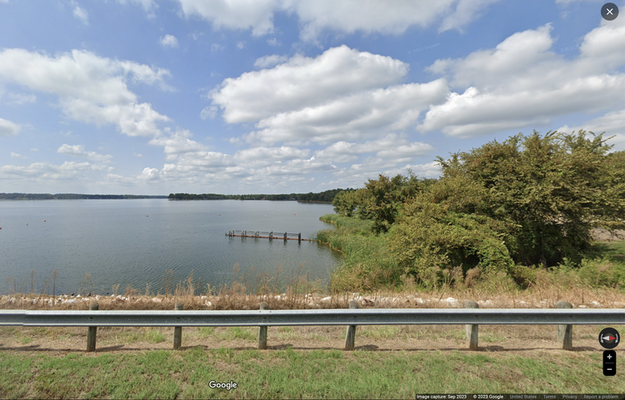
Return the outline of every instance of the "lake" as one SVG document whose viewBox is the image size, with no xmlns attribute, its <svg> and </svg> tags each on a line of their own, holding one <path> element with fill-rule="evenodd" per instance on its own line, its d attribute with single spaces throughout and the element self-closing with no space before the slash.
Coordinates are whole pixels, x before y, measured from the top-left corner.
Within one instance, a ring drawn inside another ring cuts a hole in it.
<svg viewBox="0 0 625 400">
<path fill-rule="evenodd" d="M 119 293 L 123 294 L 128 284 L 143 293 L 149 283 L 151 292 L 163 292 L 166 270 L 173 270 L 172 287 L 192 274 L 196 282 L 200 280 L 204 291 L 208 282 L 213 287 L 233 283 L 235 265 L 239 266 L 238 278 L 266 273 L 275 280 L 277 269 L 281 266 L 281 278 L 289 279 L 292 274 L 310 275 L 310 280 L 319 279 L 327 283 L 332 269 L 337 265 L 340 256 L 325 246 L 309 242 L 227 237 L 225 233 L 232 230 L 266 231 L 302 233 L 302 238 L 314 238 L 317 231 L 332 227 L 318 220 L 321 215 L 334 212 L 331 204 L 300 203 L 292 201 L 245 201 L 229 200 L 207 201 L 171 201 L 164 199 L 135 199 L 131 200 L 59 200 L 37 201 L 0 201 L 0 287 L 5 295 L 15 290 L 30 293 L 32 283 L 35 292 L 42 293 L 45 280 L 49 279 L 48 294 L 52 291 L 53 270 L 57 269 L 56 294 L 86 292 L 104 294 L 113 292 L 113 285 L 119 284 Z"/>
</svg>

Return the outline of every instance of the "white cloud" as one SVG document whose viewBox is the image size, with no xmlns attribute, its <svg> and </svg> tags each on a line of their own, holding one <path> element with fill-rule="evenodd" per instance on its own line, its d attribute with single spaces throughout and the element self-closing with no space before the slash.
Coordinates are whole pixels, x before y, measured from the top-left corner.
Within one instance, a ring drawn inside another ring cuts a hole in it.
<svg viewBox="0 0 625 400">
<path fill-rule="evenodd" d="M 252 30 L 252 35 L 259 36 L 274 33 L 273 19 L 276 12 L 293 13 L 297 15 L 302 27 L 300 35 L 304 40 L 315 41 L 322 31 L 329 30 L 345 33 L 361 32 L 365 34 L 375 33 L 390 34 L 402 34 L 412 26 L 425 28 L 438 23 L 440 31 L 455 29 L 461 30 L 479 17 L 480 13 L 491 4 L 499 0 L 443 0 L 433 1 L 395 0 L 392 5 L 376 0 L 341 0 L 340 4 L 333 0 L 259 0 L 244 2 L 233 0 L 215 0 L 208 2 L 201 0 L 179 0 L 183 14 L 187 17 L 199 17 L 211 23 L 215 29 L 225 29 Z"/>
<path fill-rule="evenodd" d="M 65 162 L 60 165 L 56 165 L 48 163 L 37 162 L 26 166 L 5 165 L 0 167 L 0 178 L 5 179 L 9 179 L 28 180 L 32 182 L 39 183 L 47 182 L 51 180 L 81 179 L 85 177 L 85 173 L 89 171 L 105 169 L 100 165 L 95 165 L 88 162 L 77 163 L 73 162 Z"/>
<path fill-rule="evenodd" d="M 538 124 L 548 124 L 552 117 L 580 112 L 599 112 L 623 105 L 625 89 L 625 74 L 618 71 L 625 63 L 625 59 L 621 55 L 625 53 L 625 25 L 622 21 L 616 24 L 605 23 L 585 35 L 578 58 L 568 60 L 552 51 L 551 25 L 546 25 L 537 29 L 516 33 L 505 40 L 494 49 L 477 51 L 462 59 L 437 60 L 428 70 L 448 79 L 454 87 L 466 88 L 463 93 L 451 93 L 445 103 L 432 106 L 419 129 L 424 132 L 440 129 L 450 136 L 469 137 L 505 130 L 527 127 Z"/>
<path fill-rule="evenodd" d="M 139 177 L 137 177 L 141 180 L 155 180 L 159 177 L 157 168 L 153 168 L 145 167 Z"/>
<path fill-rule="evenodd" d="M 10 157 L 15 158 L 26 158 L 26 157 L 20 154 L 13 152 L 11 152 L 10 155 Z"/>
<path fill-rule="evenodd" d="M 111 161 L 112 155 L 105 155 L 92 151 L 86 151 L 83 145 L 73 145 L 63 144 L 57 151 L 58 153 L 68 155 L 79 157 L 83 157 L 95 162 L 102 163 L 107 163 Z"/>
<path fill-rule="evenodd" d="M 281 44 L 276 38 L 272 38 L 267 40 L 267 44 L 268 44 L 275 47 L 282 45 Z"/>
<path fill-rule="evenodd" d="M 278 64 L 284 63 L 288 58 L 287 56 L 282 56 L 273 54 L 275 55 L 269 55 L 258 58 L 253 65 L 257 68 L 265 68 L 272 67 Z"/>
<path fill-rule="evenodd" d="M 215 118 L 217 111 L 218 110 L 216 106 L 211 105 L 206 107 L 201 111 L 200 115 L 201 119 L 207 119 L 207 118 L 211 119 Z"/>
<path fill-rule="evenodd" d="M 381 133 L 403 131 L 416 126 L 421 111 L 427 110 L 430 104 L 444 101 L 448 91 L 445 80 L 438 80 L 424 84 L 395 85 L 388 88 L 363 91 L 326 102 L 325 104 L 305 106 L 298 110 L 280 113 L 263 119 L 256 124 L 257 130 L 245 136 L 245 140 L 249 142 L 259 141 L 268 143 L 285 142 L 294 143 L 311 141 L 322 143 L 343 139 L 356 140 L 375 137 L 379 137 Z"/>
<path fill-rule="evenodd" d="M 259 147 L 242 150 L 236 152 L 233 157 L 236 162 L 240 165 L 248 167 L 262 167 L 279 164 L 283 164 L 285 162 L 304 159 L 308 157 L 310 152 L 308 149 L 299 149 L 294 147 L 284 146 L 279 147 Z"/>
<path fill-rule="evenodd" d="M 74 4 L 75 6 L 73 10 L 73 13 L 74 17 L 81 21 L 84 25 L 89 25 L 88 14 L 88 12 L 83 8 L 79 7 L 79 6 Z"/>
<path fill-rule="evenodd" d="M 214 102 L 201 113 L 203 117 L 213 116 L 218 105 L 223 111 L 223 116 L 227 123 L 244 123 L 255 122 L 255 130 L 243 136 L 244 141 L 271 144 L 282 142 L 291 144 L 312 142 L 325 143 L 338 140 L 361 140 L 416 127 L 419 115 L 433 104 L 444 102 L 449 93 L 446 81 L 442 79 L 423 84 L 399 84 L 408 71 L 408 65 L 392 58 L 359 51 L 343 46 L 332 48 L 315 58 L 309 58 L 297 55 L 287 60 L 284 56 L 272 55 L 259 58 L 255 64 L 257 68 L 281 62 L 276 67 L 245 73 L 237 78 L 229 78 L 208 94 Z"/>
<path fill-rule="evenodd" d="M 173 133 L 168 129 L 166 129 L 166 134 L 152 139 L 149 144 L 163 147 L 168 161 L 175 160 L 180 154 L 201 152 L 207 150 L 207 147 L 191 139 L 192 135 L 188 130 L 179 130 Z"/>
<path fill-rule="evenodd" d="M 164 47 L 175 48 L 179 46 L 178 41 L 175 36 L 168 34 L 167 34 L 159 40 L 159 43 Z"/>
<path fill-rule="evenodd" d="M 242 48 L 243 50 L 246 46 L 246 42 L 244 41 L 239 41 L 238 43 L 237 41 L 236 47 L 241 50 Z"/>
<path fill-rule="evenodd" d="M 21 129 L 21 125 L 12 122 L 4 119 L 0 118 L 0 137 L 5 136 L 9 136 L 16 135 Z"/>
<path fill-rule="evenodd" d="M 273 32 L 274 29 L 272 20 L 274 11 L 281 1 L 277 0 L 256 0 L 243 3 L 231 0 L 214 0 L 210 2 L 199 0 L 180 0 L 180 4 L 185 17 L 198 16 L 212 23 L 215 29 L 252 29 L 253 35 L 258 36 Z"/>
<path fill-rule="evenodd" d="M 357 161 L 359 155 L 376 153 L 377 157 L 381 159 L 394 159 L 396 163 L 400 159 L 411 159 L 417 156 L 421 156 L 429 154 L 433 149 L 430 144 L 416 142 L 410 143 L 405 139 L 401 138 L 394 134 L 390 134 L 382 138 L 362 143 L 339 141 L 315 153 L 317 158 L 330 160 L 335 163 L 344 163 Z"/>
<path fill-rule="evenodd" d="M 218 105 L 224 110 L 223 116 L 228 123 L 253 122 L 280 113 L 299 110 L 305 107 L 317 106 L 339 97 L 358 91 L 384 86 L 398 82 L 408 72 L 408 65 L 392 58 L 350 49 L 346 46 L 329 49 L 315 59 L 296 55 L 287 62 L 274 68 L 245 73 L 237 78 L 228 78 L 209 95 L 213 100 L 213 104 Z"/>
<path fill-rule="evenodd" d="M 216 43 L 215 43 L 211 45 L 211 51 L 213 52 L 217 52 L 223 50 L 225 47 L 223 45 Z"/>
<path fill-rule="evenodd" d="M 604 132 L 605 132 L 604 138 L 608 138 L 616 136 L 608 142 L 615 145 L 612 151 L 620 151 L 625 150 L 625 109 L 610 112 L 600 117 L 590 120 L 571 128 L 567 125 L 560 127 L 558 131 L 568 133 L 582 129 L 586 131 L 591 131 L 598 134 Z"/>
<path fill-rule="evenodd" d="M 144 156 L 140 153 L 133 153 L 134 156 L 138 157 L 142 157 Z"/>
<path fill-rule="evenodd" d="M 7 49 L 0 52 L 0 81 L 21 85 L 36 91 L 55 94 L 59 97 L 61 108 L 67 117 L 80 121 L 101 124 L 115 124 L 122 133 L 132 136 L 154 136 L 160 132 L 156 124 L 162 121 L 169 121 L 169 118 L 154 111 L 149 103 L 139 103 L 137 95 L 130 91 L 127 85 L 128 79 L 133 83 L 158 84 L 164 89 L 169 89 L 164 82 L 164 77 L 169 75 L 169 71 L 127 61 L 122 61 L 99 57 L 90 52 L 77 50 L 52 57 L 42 53 L 28 51 L 21 49 Z"/>
</svg>

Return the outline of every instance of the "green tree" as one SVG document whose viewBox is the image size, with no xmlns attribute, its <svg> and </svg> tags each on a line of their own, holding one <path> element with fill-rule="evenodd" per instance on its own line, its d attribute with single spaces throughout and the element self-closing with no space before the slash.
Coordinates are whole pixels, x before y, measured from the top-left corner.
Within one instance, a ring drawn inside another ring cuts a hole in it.
<svg viewBox="0 0 625 400">
<path fill-rule="evenodd" d="M 527 265 L 541 264 L 545 266 L 554 265 L 566 258 L 575 263 L 579 262 L 585 250 L 589 249 L 591 228 L 601 226 L 609 228 L 623 227 L 623 216 L 625 211 L 623 171 L 622 165 L 617 156 L 607 157 L 610 148 L 602 134 L 596 135 L 590 131 L 590 138 L 584 131 L 568 134 L 549 132 L 543 136 L 534 131 L 532 135 L 526 136 L 519 134 L 501 143 L 494 141 L 470 152 L 453 154 L 450 160 L 437 159 L 443 168 L 443 177 L 463 176 L 483 187 L 487 192 L 486 200 L 489 207 L 483 211 L 486 216 L 515 224 L 514 234 L 519 247 L 513 253 L 515 261 Z"/>
</svg>

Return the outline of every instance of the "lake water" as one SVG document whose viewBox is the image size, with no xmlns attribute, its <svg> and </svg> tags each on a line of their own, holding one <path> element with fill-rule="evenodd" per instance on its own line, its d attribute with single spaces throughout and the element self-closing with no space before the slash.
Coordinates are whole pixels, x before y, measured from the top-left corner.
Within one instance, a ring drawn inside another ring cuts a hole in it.
<svg viewBox="0 0 625 400">
<path fill-rule="evenodd" d="M 204 290 L 207 282 L 214 288 L 234 281 L 234 265 L 239 264 L 238 281 L 245 273 L 249 276 L 265 272 L 275 280 L 277 269 L 281 265 L 281 277 L 287 279 L 300 270 L 302 275 L 310 273 L 310 280 L 319 279 L 328 283 L 331 270 L 338 262 L 339 256 L 327 247 L 313 242 L 306 242 L 244 238 L 229 238 L 224 234 L 230 230 L 266 231 L 302 233 L 302 238 L 314 238 L 317 231 L 332 227 L 318 220 L 320 216 L 334 211 L 332 205 L 293 202 L 220 200 L 216 201 L 171 201 L 164 199 L 140 200 L 0 201 L 0 287 L 5 295 L 15 289 L 29 292 L 33 281 L 35 291 L 41 293 L 46 279 L 50 281 L 47 293 L 51 293 L 53 270 L 57 269 L 56 294 L 86 292 L 105 294 L 112 291 L 113 285 L 119 284 L 119 293 L 123 293 L 128 284 L 143 293 L 148 283 L 152 293 L 163 291 L 165 270 L 173 269 L 172 285 L 187 278 L 193 272 L 194 281 L 201 280 Z M 85 274 L 90 274 L 88 285 Z"/>
</svg>

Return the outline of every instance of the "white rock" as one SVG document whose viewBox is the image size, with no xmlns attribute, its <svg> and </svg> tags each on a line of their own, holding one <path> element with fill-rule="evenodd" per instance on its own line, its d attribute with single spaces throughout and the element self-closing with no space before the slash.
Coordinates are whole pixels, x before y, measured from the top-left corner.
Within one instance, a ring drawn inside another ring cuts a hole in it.
<svg viewBox="0 0 625 400">
<path fill-rule="evenodd" d="M 589 308 L 585 305 L 580 305 L 577 307 L 582 308 Z"/>
<path fill-rule="evenodd" d="M 592 301 L 591 304 L 594 306 L 599 307 L 602 305 L 596 301 Z"/>
<path fill-rule="evenodd" d="M 444 302 L 445 302 L 451 306 L 456 307 L 460 306 L 458 300 L 452 297 L 450 297 L 444 300 Z"/>
<path fill-rule="evenodd" d="M 321 299 L 321 301 L 326 302 L 331 301 L 331 297 L 329 296 L 330 297 L 325 297 Z"/>
</svg>

